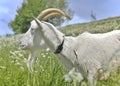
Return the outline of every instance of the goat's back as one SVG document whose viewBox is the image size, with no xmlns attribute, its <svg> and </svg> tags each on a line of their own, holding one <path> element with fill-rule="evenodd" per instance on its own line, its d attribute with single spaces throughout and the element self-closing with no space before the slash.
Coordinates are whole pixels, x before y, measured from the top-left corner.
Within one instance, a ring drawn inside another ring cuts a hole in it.
<svg viewBox="0 0 120 86">
<path fill-rule="evenodd" d="M 76 46 L 76 50 L 77 50 L 79 56 L 78 56 L 81 60 L 81 58 L 87 60 L 91 60 L 92 58 L 98 61 L 101 61 L 99 62 L 103 64 L 100 65 L 106 65 L 103 67 L 107 68 L 105 67 L 112 58 L 113 57 L 114 57 L 119 54 L 120 56 L 120 39 L 119 41 L 120 34 L 120 30 L 116 30 L 114 31 L 113 31 L 105 33 L 97 34 L 93 34 L 86 32 L 80 35 L 76 38 L 78 42 L 77 42 Z M 92 60 L 91 62 L 93 62 Z"/>
</svg>

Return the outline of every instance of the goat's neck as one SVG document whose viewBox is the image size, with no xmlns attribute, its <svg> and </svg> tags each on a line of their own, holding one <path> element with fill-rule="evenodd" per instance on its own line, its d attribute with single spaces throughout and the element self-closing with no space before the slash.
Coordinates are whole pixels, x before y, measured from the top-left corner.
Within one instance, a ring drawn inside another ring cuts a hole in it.
<svg viewBox="0 0 120 86">
<path fill-rule="evenodd" d="M 58 46 L 58 45 L 62 43 L 64 34 L 57 30 L 56 27 L 55 28 L 52 24 L 45 22 L 43 23 L 47 26 L 44 30 L 44 38 L 47 45 L 49 46 L 50 50 L 55 50 Z"/>
<path fill-rule="evenodd" d="M 65 37 L 64 44 L 63 45 L 63 49 L 60 54 L 57 55 L 59 55 L 58 58 L 68 70 L 72 68 L 73 66 L 73 64 L 75 60 L 75 57 L 74 59 L 75 55 L 73 51 L 74 51 L 74 45 L 71 45 L 75 43 L 75 41 L 73 37 Z M 46 40 L 45 41 L 48 46 L 49 46 L 50 50 L 52 50 L 53 53 L 57 48 L 59 44 L 60 45 L 62 42 L 64 38 L 63 39 L 64 34 L 62 33 L 53 26 L 48 23 L 48 27 L 45 32 L 44 35 L 44 36 Z M 50 31 L 51 33 L 52 34 L 49 33 Z M 48 29 L 50 30 L 47 30 Z M 51 44 L 53 45 L 50 45 Z"/>
</svg>

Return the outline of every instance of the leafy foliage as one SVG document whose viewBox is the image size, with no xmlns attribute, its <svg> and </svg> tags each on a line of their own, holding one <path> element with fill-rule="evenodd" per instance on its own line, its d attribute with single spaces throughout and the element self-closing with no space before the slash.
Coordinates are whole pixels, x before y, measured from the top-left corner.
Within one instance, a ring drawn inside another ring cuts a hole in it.
<svg viewBox="0 0 120 86">
<path fill-rule="evenodd" d="M 30 21 L 34 18 L 32 18 L 33 16 L 37 17 L 40 12 L 47 8 L 53 8 L 53 7 L 61 9 L 65 11 L 65 12 L 69 12 L 70 14 L 70 10 L 68 8 L 67 10 L 67 5 L 65 1 L 66 0 L 48 0 L 50 1 L 46 0 L 26 0 L 28 1 L 24 1 L 23 5 L 22 3 L 22 8 L 18 9 L 17 13 L 18 13 L 16 16 L 15 20 L 13 21 L 9 24 L 13 29 L 13 31 L 15 31 L 17 33 L 22 33 L 26 32 L 30 25 Z M 51 18 L 48 20 L 46 20 L 56 25 L 60 25 L 64 20 L 63 18 L 59 17 L 58 16 L 56 20 L 56 18 Z"/>
</svg>

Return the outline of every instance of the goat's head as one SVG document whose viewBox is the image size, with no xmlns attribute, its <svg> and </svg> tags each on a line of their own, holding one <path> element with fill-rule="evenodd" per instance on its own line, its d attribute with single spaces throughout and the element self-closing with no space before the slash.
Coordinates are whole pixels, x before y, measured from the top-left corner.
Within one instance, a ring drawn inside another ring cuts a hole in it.
<svg viewBox="0 0 120 86">
<path fill-rule="evenodd" d="M 59 15 L 61 15 L 67 17 L 69 20 L 70 18 L 70 17 L 62 11 L 58 9 L 54 8 L 50 8 L 48 9 L 47 9 L 41 12 L 39 16 L 33 20 L 31 22 L 30 28 L 28 30 L 23 36 L 20 41 L 20 45 L 21 49 L 26 50 L 34 50 L 40 48 L 47 48 L 47 45 L 45 45 L 44 40 L 43 31 L 40 31 L 44 29 L 44 28 L 48 28 L 50 27 L 46 27 L 43 21 L 41 20 L 45 20 L 52 16 Z"/>
</svg>

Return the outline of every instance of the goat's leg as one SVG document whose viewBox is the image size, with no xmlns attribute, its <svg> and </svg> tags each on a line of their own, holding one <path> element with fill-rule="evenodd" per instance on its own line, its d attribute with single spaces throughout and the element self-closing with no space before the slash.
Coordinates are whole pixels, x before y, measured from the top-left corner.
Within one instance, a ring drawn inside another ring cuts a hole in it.
<svg viewBox="0 0 120 86">
<path fill-rule="evenodd" d="M 96 72 L 95 74 L 94 72 L 90 71 L 88 74 L 88 84 L 87 82 L 88 86 L 96 86 L 97 78 Z"/>
<path fill-rule="evenodd" d="M 31 52 L 29 56 L 27 62 L 26 60 L 27 66 L 30 72 L 31 72 L 35 71 L 33 69 L 33 65 L 36 59 L 36 52 Z"/>
<path fill-rule="evenodd" d="M 98 77 L 100 78 L 98 79 L 103 81 L 104 80 L 108 80 L 109 76 L 110 76 L 110 72 L 109 71 L 105 71 L 107 72 L 102 73 L 100 77 Z"/>
<path fill-rule="evenodd" d="M 120 59 L 117 58 L 117 59 L 118 60 L 114 59 L 111 61 L 110 61 L 107 71 L 106 71 L 102 73 L 100 78 L 98 79 L 101 80 L 106 80 L 110 77 L 110 73 L 116 71 L 114 70 L 118 70 L 117 69 L 120 65 Z"/>
<path fill-rule="evenodd" d="M 110 71 L 105 71 L 101 68 L 97 70 L 98 76 L 98 80 L 102 80 L 100 81 L 107 80 L 108 79 L 110 75 Z"/>
</svg>

